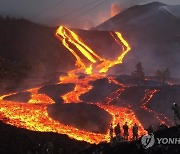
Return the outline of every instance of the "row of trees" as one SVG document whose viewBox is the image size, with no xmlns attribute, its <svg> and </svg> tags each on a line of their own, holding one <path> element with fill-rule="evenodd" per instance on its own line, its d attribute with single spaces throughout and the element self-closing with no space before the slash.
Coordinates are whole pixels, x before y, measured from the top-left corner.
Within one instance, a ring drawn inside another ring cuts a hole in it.
<svg viewBox="0 0 180 154">
<path fill-rule="evenodd" d="M 131 73 L 132 78 L 133 80 L 137 85 L 138 86 L 141 84 L 146 84 L 144 69 L 143 69 L 141 61 L 140 63 L 139 61 L 136 65 L 136 70 Z M 166 70 L 157 70 L 156 74 L 155 75 L 157 79 L 161 82 L 162 82 L 163 87 L 164 85 L 166 80 L 170 78 L 170 72 L 168 68 L 164 69 Z"/>
</svg>

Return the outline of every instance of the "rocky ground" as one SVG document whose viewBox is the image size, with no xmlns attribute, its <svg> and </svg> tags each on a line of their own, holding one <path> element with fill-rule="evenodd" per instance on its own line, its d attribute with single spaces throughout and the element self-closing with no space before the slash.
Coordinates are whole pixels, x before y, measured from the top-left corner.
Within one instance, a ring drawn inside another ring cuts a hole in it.
<svg viewBox="0 0 180 154">
<path fill-rule="evenodd" d="M 69 154 L 73 154 L 77 153 L 81 151 L 89 146 L 89 144 L 85 142 L 81 142 L 73 139 L 71 139 L 66 135 L 61 135 L 56 133 L 38 132 L 30 131 L 25 129 L 17 128 L 13 126 L 8 125 L 1 122 L 0 123 L 0 153 L 3 154 L 24 154 L 29 153 L 27 154 L 36 153 L 48 153 L 46 149 L 49 149 L 50 153 L 59 154 L 57 153 Z"/>
<path fill-rule="evenodd" d="M 94 145 L 79 153 L 82 154 L 179 154 L 180 152 L 180 145 L 178 144 L 158 144 L 156 138 L 180 138 L 180 128 L 176 127 L 172 127 L 170 128 L 164 129 L 154 132 L 155 142 L 155 144 L 151 147 L 147 149 L 144 149 L 141 142 L 141 137 L 138 141 L 124 142 L 119 143 L 115 142 L 114 144 L 106 143 L 102 143 L 98 145 Z"/>
</svg>

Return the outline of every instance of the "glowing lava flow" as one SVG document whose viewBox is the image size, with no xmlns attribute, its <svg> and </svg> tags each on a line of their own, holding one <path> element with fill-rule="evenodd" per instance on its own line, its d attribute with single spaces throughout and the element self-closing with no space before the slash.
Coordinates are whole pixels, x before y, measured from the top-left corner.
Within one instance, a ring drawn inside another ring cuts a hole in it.
<svg viewBox="0 0 180 154">
<path fill-rule="evenodd" d="M 38 91 L 40 88 L 38 87 L 39 88 L 34 88 L 27 90 L 27 91 L 31 93 L 31 98 L 28 102 L 28 103 L 35 104 L 44 104 L 42 103 L 46 102 L 46 104 L 51 104 L 55 103 L 51 98 L 44 94 L 39 94 Z"/>
<path fill-rule="evenodd" d="M 49 117 L 47 110 L 48 105 L 55 103 L 51 98 L 44 94 L 39 94 L 38 91 L 40 87 L 34 88 L 24 91 L 31 93 L 31 98 L 28 103 L 8 101 L 2 99 L 6 97 L 18 93 L 13 93 L 6 95 L 0 96 L 0 118 L 4 123 L 10 124 L 14 126 L 31 130 L 35 131 L 48 132 L 56 132 L 62 134 L 66 134 L 70 137 L 75 139 L 80 140 L 86 141 L 90 143 L 98 143 L 104 141 L 109 141 L 109 136 L 108 129 L 106 134 L 100 134 L 89 132 L 65 125 Z M 74 83 L 75 85 L 74 90 L 62 96 L 64 103 L 77 103 L 81 102 L 79 97 L 83 94 L 88 92 L 94 87 L 88 83 L 98 79 L 105 78 L 107 76 L 98 74 L 98 75 L 93 74 L 93 64 L 98 62 L 97 68 L 99 69 L 98 72 L 107 72 L 109 68 L 117 64 L 122 63 L 123 58 L 131 49 L 128 43 L 127 43 L 119 32 L 112 33 L 113 37 L 118 44 L 122 45 L 122 52 L 117 59 L 113 61 L 107 60 L 103 58 L 98 55 L 89 47 L 84 43 L 76 33 L 66 27 L 60 26 L 57 31 L 56 35 L 62 43 L 73 55 L 76 59 L 76 63 L 77 69 L 68 72 L 68 76 L 61 77 L 59 84 L 63 83 Z M 139 126 L 139 131 L 140 135 L 144 134 L 145 132 L 142 125 L 136 117 L 133 111 L 129 109 L 122 107 L 118 107 L 110 105 L 112 101 L 119 97 L 120 93 L 126 88 L 111 77 L 107 77 L 109 81 L 122 87 L 106 98 L 106 102 L 104 104 L 96 103 L 97 106 L 106 111 L 112 116 L 112 121 L 113 125 L 119 122 L 122 126 L 126 120 L 131 128 L 134 123 L 137 123 Z M 75 74 L 81 72 L 86 74 L 90 74 L 89 76 L 79 77 Z M 81 56 L 83 56 L 89 61 L 90 65 L 85 63 Z M 132 135 L 130 132 L 130 138 Z"/>
<path fill-rule="evenodd" d="M 118 32 L 115 32 L 115 36 L 111 33 L 116 42 L 118 42 L 118 44 L 122 44 L 122 52 L 119 57 L 115 60 L 111 61 L 112 60 L 107 60 L 103 58 L 98 55 L 89 47 L 84 43 L 76 33 L 66 27 L 60 26 L 57 31 L 56 34 L 56 35 L 60 41 L 61 40 L 63 45 L 73 54 L 76 59 L 76 66 L 78 66 L 81 71 L 84 70 L 85 70 L 84 72 L 88 74 L 92 74 L 92 70 L 93 70 L 92 64 L 97 62 L 98 61 L 101 63 L 97 65 L 96 69 L 99 69 L 99 72 L 102 73 L 106 73 L 110 67 L 113 67 L 114 65 L 122 63 L 123 59 L 127 53 L 131 50 L 131 48 L 127 41 L 123 38 L 122 34 Z M 77 50 L 85 56 L 91 63 L 91 65 L 87 66 L 86 65 L 75 50 Z M 74 48 L 69 46 L 75 46 L 75 49 L 72 49 Z M 77 68 L 76 71 L 78 70 Z"/>
<path fill-rule="evenodd" d="M 88 68 L 86 65 L 80 57 L 70 46 L 74 45 L 78 50 L 81 53 L 91 62 L 94 63 L 96 62 L 95 58 L 99 59 L 97 60 L 102 60 L 102 58 L 101 58 L 93 51 L 86 45 L 81 41 L 78 35 L 69 29 L 65 27 L 61 26 L 57 29 L 56 35 L 61 41 L 62 39 L 62 44 L 75 56 L 76 60 L 76 67 L 77 65 L 80 69 L 85 70 L 89 75 L 91 72 L 91 64 Z"/>
<path fill-rule="evenodd" d="M 158 90 L 151 90 L 147 89 L 145 92 L 145 95 L 141 102 L 141 108 L 142 108 L 147 111 L 151 113 L 153 113 L 153 114 L 157 120 L 161 123 L 163 123 L 167 124 L 167 122 L 172 124 L 173 126 L 174 124 L 175 123 L 164 115 L 160 113 L 158 113 L 148 108 L 147 105 L 156 93 L 160 91 Z"/>
<path fill-rule="evenodd" d="M 122 34 L 118 32 L 115 32 L 116 36 L 118 39 L 118 41 L 116 38 L 115 41 L 118 42 L 120 41 L 122 44 L 122 52 L 118 58 L 116 58 L 118 59 L 113 61 L 107 60 L 106 60 L 99 65 L 98 64 L 97 68 L 101 68 L 99 72 L 102 73 L 103 73 L 107 72 L 109 68 L 113 67 L 115 65 L 122 63 L 123 59 L 127 53 L 131 50 L 131 48 L 127 41 L 123 38 Z M 115 38 L 114 36 L 113 38 Z"/>
<path fill-rule="evenodd" d="M 90 143 L 96 143 L 96 144 L 103 141 L 109 141 L 109 136 L 108 132 L 105 134 L 100 134 L 89 132 L 83 131 L 85 130 L 80 130 L 76 128 L 62 124 L 57 121 L 54 120 L 48 116 L 47 108 L 49 104 L 53 103 L 53 101 L 45 95 L 39 94 L 38 93 L 38 89 L 40 88 L 33 88 L 26 91 L 31 92 L 32 99 L 28 102 L 30 103 L 24 103 L 8 101 L 3 100 L 3 98 L 11 95 L 12 94 L 1 96 L 0 103 L 0 119 L 4 121 L 6 123 L 21 128 L 23 128 L 35 131 L 48 132 L 56 132 L 62 134 L 66 134 L 70 137 L 80 140 L 86 141 Z M 140 135 L 144 134 L 143 128 L 139 121 L 136 118 L 134 112 L 126 108 L 116 107 L 115 107 L 108 105 L 97 104 L 97 107 L 98 106 L 111 114 L 113 118 L 112 123 L 115 125 L 119 121 L 122 125 L 124 121 L 128 121 L 129 123 L 130 128 L 135 121 L 140 127 Z M 42 102 L 46 102 L 47 103 L 42 103 Z M 29 104 L 32 103 L 34 104 Z"/>
<path fill-rule="evenodd" d="M 97 106 L 98 106 L 106 111 L 111 114 L 113 118 L 111 123 L 113 124 L 113 127 L 115 127 L 117 123 L 120 123 L 122 129 L 122 124 L 123 126 L 125 122 L 128 122 L 128 125 L 130 129 L 131 130 L 135 122 L 138 125 L 139 129 L 139 134 L 140 136 L 146 134 L 146 131 L 145 131 L 143 126 L 142 125 L 136 117 L 133 111 L 127 108 L 114 106 L 110 105 L 105 105 L 98 103 L 97 102 Z M 131 140 L 132 138 L 132 131 L 129 131 L 129 136 Z"/>
<path fill-rule="evenodd" d="M 4 122 L 20 128 L 23 128 L 35 131 L 48 132 L 56 132 L 62 134 L 66 134 L 70 137 L 75 139 L 80 140 L 86 141 L 90 143 L 98 143 L 102 141 L 107 141 L 106 135 L 83 131 L 76 128 L 59 123 L 59 122 L 52 119 L 48 116 L 47 109 L 47 104 L 34 104 L 16 103 L 1 101 L 0 106 L 0 110 L 1 114 L 0 115 L 0 119 Z"/>
<path fill-rule="evenodd" d="M 122 63 L 122 61 L 124 57 L 130 50 L 131 49 L 129 45 L 122 36 L 120 32 L 115 32 L 116 36 L 115 37 L 111 31 L 111 33 L 116 42 L 120 45 L 122 44 L 122 52 L 118 58 L 114 61 L 106 60 L 98 55 L 84 43 L 76 33 L 69 29 L 63 26 L 60 26 L 57 31 L 56 34 L 57 37 L 68 50 L 75 56 L 76 60 L 76 66 L 78 66 L 78 68 L 72 71 L 68 72 L 68 76 L 61 77 L 60 79 L 61 83 L 75 83 L 76 85 L 73 91 L 68 93 L 63 96 L 62 97 L 65 103 L 74 102 L 78 103 L 82 101 L 78 98 L 83 94 L 86 93 L 92 89 L 93 88 L 92 86 L 88 84 L 91 80 L 92 81 L 102 78 L 102 75 L 97 75 L 92 74 L 93 65 L 92 64 L 98 62 L 99 61 L 102 63 L 98 64 L 96 68 L 99 68 L 99 72 L 101 73 L 103 72 L 107 72 L 109 68 L 117 64 Z M 86 66 L 86 65 L 77 53 L 77 51 L 78 51 L 84 55 L 90 62 L 93 62 L 90 66 Z M 80 71 L 83 72 L 87 74 L 91 74 L 93 75 L 89 76 L 88 76 L 83 79 L 78 79 L 78 77 L 74 74 Z M 75 49 L 71 46 L 75 46 Z"/>
<path fill-rule="evenodd" d="M 63 99 L 65 104 L 66 103 L 73 103 L 71 102 L 77 103 L 82 102 L 79 97 L 83 94 L 88 92 L 89 91 L 94 87 L 92 86 L 88 83 L 104 77 L 104 75 L 94 75 L 92 76 L 87 76 L 83 78 L 82 77 L 80 80 L 78 76 L 72 76 L 74 77 L 68 76 L 60 77 L 60 81 L 62 81 L 59 83 L 75 83 L 76 85 L 73 91 L 70 92 L 60 97 L 64 98 Z"/>
</svg>

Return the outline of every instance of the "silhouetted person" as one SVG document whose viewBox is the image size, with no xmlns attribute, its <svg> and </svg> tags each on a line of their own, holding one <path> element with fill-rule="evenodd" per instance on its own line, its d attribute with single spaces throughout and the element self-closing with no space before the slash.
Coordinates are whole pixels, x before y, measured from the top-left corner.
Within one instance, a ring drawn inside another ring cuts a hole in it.
<svg viewBox="0 0 180 154">
<path fill-rule="evenodd" d="M 163 129 L 163 127 L 162 123 L 159 123 L 157 130 L 158 129 L 159 130 Z"/>
<path fill-rule="evenodd" d="M 110 126 L 109 130 L 110 128 L 110 139 L 114 138 L 113 137 L 113 126 L 111 122 Z"/>
<path fill-rule="evenodd" d="M 123 124 L 124 134 L 123 135 L 125 140 L 128 140 L 129 133 L 128 132 L 129 127 L 128 126 L 126 121 L 124 125 Z"/>
<path fill-rule="evenodd" d="M 180 110 L 179 106 L 175 103 L 173 103 L 172 107 L 170 108 L 174 110 L 174 120 L 176 125 L 179 125 L 180 123 Z"/>
<path fill-rule="evenodd" d="M 163 129 L 168 128 L 166 124 L 164 123 L 159 123 L 158 130 L 159 130 Z"/>
<path fill-rule="evenodd" d="M 133 140 L 138 140 L 138 127 L 136 123 L 135 123 L 132 129 L 133 135 Z"/>
<path fill-rule="evenodd" d="M 147 131 L 148 131 L 148 134 L 150 134 L 154 132 L 154 130 L 153 125 L 150 125 Z"/>
<path fill-rule="evenodd" d="M 115 131 L 116 137 L 119 137 L 121 132 L 119 123 L 118 123 L 115 128 Z"/>
<path fill-rule="evenodd" d="M 164 123 L 163 125 L 162 123 L 162 128 L 165 129 L 169 127 Z"/>
</svg>

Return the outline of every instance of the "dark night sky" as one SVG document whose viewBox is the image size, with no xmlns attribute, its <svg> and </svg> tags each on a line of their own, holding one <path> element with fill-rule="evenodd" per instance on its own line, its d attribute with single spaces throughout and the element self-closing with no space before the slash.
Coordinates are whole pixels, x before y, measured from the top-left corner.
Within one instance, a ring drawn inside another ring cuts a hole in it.
<svg viewBox="0 0 180 154">
<path fill-rule="evenodd" d="M 36 22 L 48 25 L 60 24 L 61 22 L 65 23 L 69 25 L 76 25 L 77 28 L 84 28 L 86 29 L 92 26 L 93 26 L 97 25 L 111 17 L 113 13 L 114 14 L 124 9 L 137 4 L 141 4 L 150 2 L 155 1 L 163 2 L 167 4 L 176 5 L 180 4 L 180 0 L 0 0 L 0 14 L 3 15 L 8 15 L 17 17 L 22 17 L 27 18 L 35 22 Z M 85 7 L 83 9 L 83 6 L 87 6 Z"/>
</svg>

